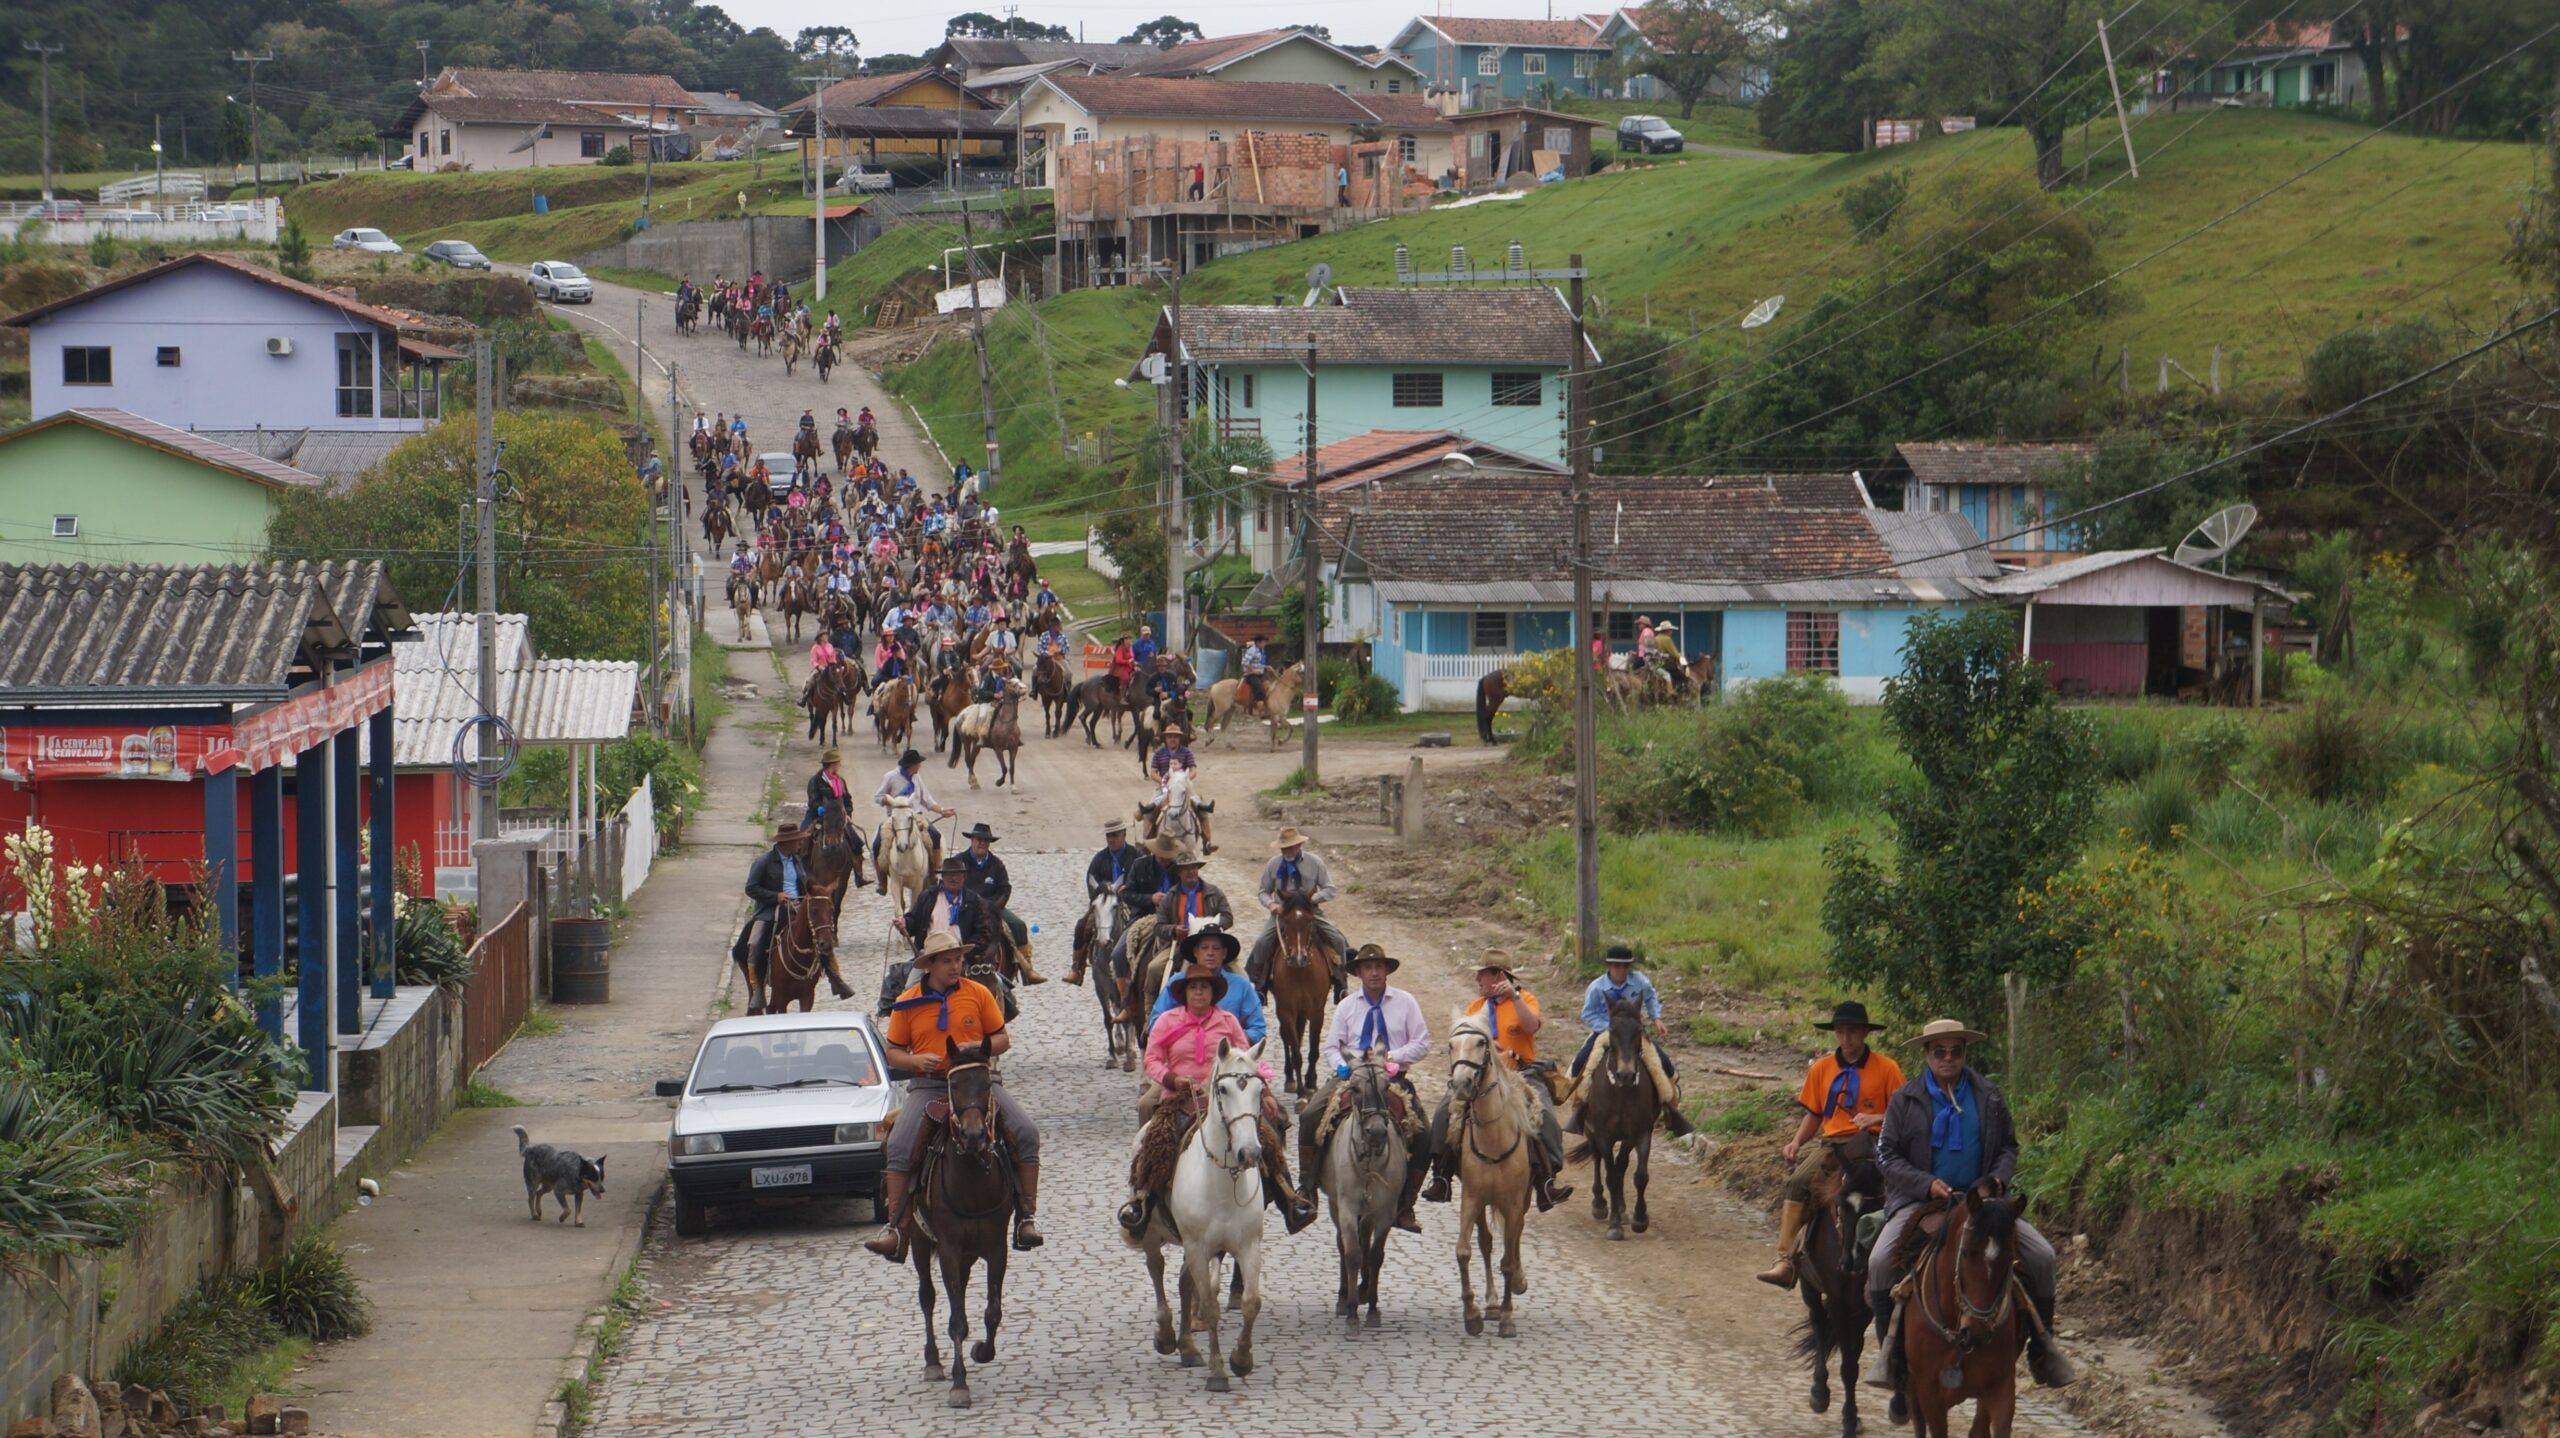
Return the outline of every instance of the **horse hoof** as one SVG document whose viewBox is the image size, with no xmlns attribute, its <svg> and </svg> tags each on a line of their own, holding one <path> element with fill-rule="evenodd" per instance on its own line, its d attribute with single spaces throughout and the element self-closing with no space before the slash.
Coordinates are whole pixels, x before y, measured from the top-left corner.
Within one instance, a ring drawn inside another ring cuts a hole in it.
<svg viewBox="0 0 2560 1438">
<path fill-rule="evenodd" d="M 1369 1329 L 1377 1329 L 1382 1326 L 1380 1313 L 1374 1308 L 1367 1312 L 1362 1326 Z"/>
<path fill-rule="evenodd" d="M 953 1390 L 947 1401 L 947 1406 L 956 1409 L 966 1409 L 972 1406 L 972 1397 L 969 1390 L 964 1388 Z"/>
<path fill-rule="evenodd" d="M 1355 1302 L 1345 1299 L 1338 1299 L 1334 1309 L 1336 1316 L 1346 1317 L 1356 1315 L 1357 1306 Z"/>
<path fill-rule="evenodd" d="M 1831 1396 L 1827 1386 L 1818 1385 L 1812 1389 L 1810 1397 L 1810 1410 L 1817 1415 L 1828 1411 L 1831 1401 Z"/>
<path fill-rule="evenodd" d="M 993 1363 L 996 1356 L 995 1346 L 991 1340 L 983 1340 L 973 1344 L 970 1355 L 972 1361 L 981 1364 Z"/>
<path fill-rule="evenodd" d="M 1623 1227 L 1613 1224 L 1607 1229 L 1607 1237 L 1612 1241 L 1624 1241 L 1627 1233 Z"/>
<path fill-rule="evenodd" d="M 1908 1404 L 1903 1394 L 1897 1390 L 1889 1399 L 1888 1410 L 1889 1419 L 1898 1425 L 1908 1420 Z"/>
<path fill-rule="evenodd" d="M 1604 1195 L 1596 1193 L 1591 1206 L 1593 1218 L 1598 1221 L 1605 1221 L 1608 1217 L 1608 1208 Z"/>
<path fill-rule="evenodd" d="M 1233 1374 L 1240 1378 L 1250 1375 L 1254 1365 L 1249 1356 L 1239 1354 L 1230 1356 L 1229 1367 Z"/>
<path fill-rule="evenodd" d="M 1842 1429 L 1843 1438 L 1856 1438 L 1862 1430 L 1861 1422 L 1854 1412 L 1844 1414 Z"/>
<path fill-rule="evenodd" d="M 938 1363 L 929 1363 L 925 1365 L 924 1374 L 925 1380 L 931 1382 L 944 1382 L 947 1376 L 944 1367 Z"/>
<path fill-rule="evenodd" d="M 1469 1336 L 1481 1336 L 1484 1330 L 1484 1322 L 1482 1318 L 1470 1316 L 1465 1321 L 1465 1330 Z"/>
<path fill-rule="evenodd" d="M 1196 1352 L 1186 1352 L 1181 1355 L 1180 1366 L 1186 1368 L 1193 1368 L 1202 1366 L 1205 1361 L 1201 1355 Z"/>
<path fill-rule="evenodd" d="M 1159 1331 L 1155 1337 L 1153 1345 L 1156 1352 L 1160 1355 L 1169 1355 L 1175 1352 L 1178 1346 L 1177 1341 L 1169 1332 Z"/>
<path fill-rule="evenodd" d="M 1645 1233 L 1649 1228 L 1649 1215 L 1639 1213 L 1632 1221 L 1633 1231 L 1639 1234 Z"/>
<path fill-rule="evenodd" d="M 1206 1380 L 1206 1390 L 1215 1393 L 1224 1393 L 1231 1390 L 1231 1383 L 1225 1374 L 1211 1373 Z"/>
<path fill-rule="evenodd" d="M 1516 1324 L 1513 1320 L 1506 1318 L 1500 1322 L 1498 1329 L 1498 1336 L 1505 1338 L 1514 1338 L 1518 1336 Z"/>
</svg>

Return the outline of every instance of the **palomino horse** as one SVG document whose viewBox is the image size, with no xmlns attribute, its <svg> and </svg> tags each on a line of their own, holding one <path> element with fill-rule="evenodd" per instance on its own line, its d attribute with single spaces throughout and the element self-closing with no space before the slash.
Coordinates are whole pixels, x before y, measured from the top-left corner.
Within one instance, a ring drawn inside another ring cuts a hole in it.
<svg viewBox="0 0 2560 1438">
<path fill-rule="evenodd" d="M 1055 737 L 1064 730 L 1064 720 L 1068 705 L 1069 677 L 1065 662 L 1056 655 L 1042 654 L 1035 664 L 1031 691 L 1040 700 L 1044 716 L 1044 737 Z"/>
<path fill-rule="evenodd" d="M 799 330 L 795 327 L 785 331 L 781 342 L 787 377 L 794 375 L 804 349 L 804 340 Z"/>
<path fill-rule="evenodd" d="M 739 641 L 746 642 L 750 636 L 750 623 L 756 608 L 756 586 L 751 580 L 733 575 L 729 583 L 728 597 L 737 621 Z"/>
<path fill-rule="evenodd" d="M 893 913 L 904 914 L 932 880 L 934 857 L 931 831 L 909 797 L 900 796 L 889 799 L 889 814 L 882 827 L 878 854 L 877 893 L 893 898 Z"/>
<path fill-rule="evenodd" d="M 1583 1138 L 1565 1157 L 1569 1164 L 1588 1158 L 1593 1164 L 1592 1217 L 1606 1222 L 1611 1240 L 1624 1240 L 1629 1223 L 1624 1183 L 1630 1158 L 1634 1159 L 1636 1190 L 1632 1227 L 1640 1235 L 1650 1226 L 1646 1203 L 1651 1137 L 1661 1111 L 1659 1094 L 1645 1060 L 1648 1042 L 1640 1003 L 1629 999 L 1611 1005 L 1607 1052 L 1583 1080 Z"/>
<path fill-rule="evenodd" d="M 1313 1092 L 1317 1085 L 1320 1036 L 1334 968 L 1342 959 L 1323 938 L 1314 901 L 1301 891 L 1283 893 L 1268 983 L 1277 1009 L 1278 1033 L 1283 1042 L 1285 1091 L 1290 1093 Z"/>
<path fill-rule="evenodd" d="M 1018 784 L 1015 764 L 1022 742 L 1018 713 L 1020 700 L 1028 689 L 1018 680 L 1006 679 L 1001 696 L 993 702 L 973 705 L 954 720 L 949 767 L 966 763 L 971 789 L 979 788 L 974 765 L 982 749 L 994 753 L 997 768 L 995 785 Z"/>
<path fill-rule="evenodd" d="M 1837 1148 L 1825 1146 L 1825 1161 L 1812 1183 L 1805 1236 L 1796 1261 L 1806 1313 L 1796 1349 L 1812 1366 L 1810 1405 L 1815 1413 L 1827 1412 L 1830 1400 L 1828 1363 L 1835 1349 L 1840 1359 L 1843 1403 L 1841 1438 L 1856 1438 L 1860 1428 L 1857 1406 L 1858 1368 L 1870 1310 L 1865 1294 L 1866 1270 L 1856 1251 L 1856 1229 L 1863 1210 L 1879 1196 L 1880 1182 L 1872 1162 L 1844 1162 Z"/>
<path fill-rule="evenodd" d="M 1461 1192 L 1461 1218 L 1456 1256 L 1461 1281 L 1465 1330 L 1472 1336 L 1483 1333 L 1485 1314 L 1476 1297 L 1469 1247 L 1471 1234 L 1481 1251 L 1488 1301 L 1493 1289 L 1494 1218 L 1499 1216 L 1503 1239 L 1502 1298 L 1496 1313 L 1499 1337 L 1517 1337 L 1513 1301 L 1528 1288 L 1519 1248 L 1530 1195 L 1529 1142 L 1534 1141 L 1537 1114 L 1525 1080 L 1496 1049 L 1480 1014 L 1458 1016 L 1452 1025 L 1449 1100 L 1452 1115 L 1447 1141 L 1456 1148 Z"/>
<path fill-rule="evenodd" d="M 1257 1073 L 1262 1045 L 1242 1050 L 1221 1039 L 1218 1056 L 1204 1085 L 1205 1109 L 1183 1145 L 1166 1203 L 1154 1206 L 1146 1229 L 1126 1242 L 1145 1251 L 1156 1300 L 1155 1350 L 1161 1354 L 1179 1351 L 1184 1368 L 1204 1364 L 1193 1330 L 1196 1324 L 1208 1333 L 1206 1390 L 1228 1392 L 1230 1384 L 1221 1367 L 1222 1316 L 1220 1270 L 1223 1259 L 1234 1259 L 1243 1328 L 1232 1354 L 1224 1355 L 1225 1366 L 1240 1378 L 1252 1371 L 1252 1332 L 1261 1308 L 1260 1284 L 1264 1222 L 1261 1125 L 1265 1086 Z M 1177 1243 L 1183 1248 L 1179 1322 L 1166 1297 L 1164 1247 Z"/>
<path fill-rule="evenodd" d="M 1230 719 L 1240 716 L 1266 720 L 1270 718 L 1269 705 L 1255 699 L 1242 678 L 1232 678 L 1219 681 L 1206 689 L 1206 714 L 1202 726 L 1201 743 L 1211 744 Z M 1272 676 L 1266 675 L 1266 688 L 1270 688 Z"/>
<path fill-rule="evenodd" d="M 1265 716 L 1270 738 L 1270 747 L 1275 750 L 1289 733 L 1291 713 L 1300 707 L 1301 692 L 1305 686 L 1305 670 L 1302 663 L 1294 663 L 1270 676 Z"/>
<path fill-rule="evenodd" d="M 1944 1204 L 1944 1227 L 1933 1241 L 1918 1220 L 1908 1224 L 1903 1239 L 1905 1253 L 1924 1243 L 1914 1263 L 1898 1266 L 1916 1276 L 1899 1322 L 1901 1348 L 1891 1369 L 1895 1382 L 1894 1413 L 1906 1410 L 1919 1438 L 1948 1438 L 1950 1409 L 1968 1399 L 1974 1400 L 1973 1438 L 2010 1438 L 2014 1422 L 2017 1366 L 2030 1316 L 2015 1272 L 2019 1248 L 2014 1232 L 2027 1203 L 1985 1197 L 1977 1187 Z"/>
<path fill-rule="evenodd" d="M 785 1012 L 795 1002 L 804 1013 L 814 1010 L 818 977 L 824 972 L 834 949 L 836 924 L 833 900 L 823 893 L 812 893 L 795 903 L 786 903 L 781 921 L 775 927 L 767 962 L 760 967 L 747 1010 L 749 1015 Z"/>
<path fill-rule="evenodd" d="M 1389 1235 L 1393 1230 L 1407 1166 L 1407 1148 L 1400 1122 L 1403 1097 L 1389 1082 L 1381 1049 L 1365 1049 L 1336 1093 L 1347 1111 L 1334 1129 L 1323 1160 L 1322 1181 L 1336 1231 L 1340 1273 L 1335 1313 L 1353 1326 L 1379 1327 L 1378 1280 Z M 1366 1305 L 1365 1321 L 1358 1311 Z"/>
<path fill-rule="evenodd" d="M 1013 1160 L 998 1131 L 987 1045 L 961 1049 L 946 1044 L 948 1088 L 940 1135 L 920 1167 L 920 1186 L 908 1220 L 911 1259 L 918 1274 L 918 1298 L 925 1325 L 925 1372 L 930 1381 L 944 1377 L 934 1331 L 935 1267 L 950 1295 L 949 1335 L 952 1345 L 948 1407 L 968 1408 L 972 1401 L 960 1348 L 969 1331 L 965 1303 L 970 1270 L 983 1263 L 986 1273 L 985 1336 L 969 1347 L 969 1360 L 984 1364 L 995 1360 L 1012 1219 L 1020 1199 Z"/>
<path fill-rule="evenodd" d="M 1133 1072 L 1143 1040 L 1138 1025 L 1121 1015 L 1121 985 L 1108 956 L 1119 934 L 1124 913 L 1119 886 L 1109 887 L 1094 895 L 1087 912 L 1078 922 L 1073 933 L 1073 958 L 1075 965 L 1091 973 L 1106 1035 L 1106 1068 L 1117 1066 L 1124 1072 Z"/>
<path fill-rule="evenodd" d="M 910 741 L 913 724 L 913 691 L 907 679 L 899 677 L 882 682 L 873 690 L 872 711 L 876 737 L 883 750 L 905 747 Z"/>
<path fill-rule="evenodd" d="M 1108 674 L 1082 681 L 1070 690 L 1065 715 L 1058 731 L 1063 734 L 1081 718 L 1089 746 L 1099 748 L 1096 726 L 1099 719 L 1108 715 L 1116 746 L 1122 742 L 1122 728 L 1128 706 L 1126 693 L 1112 683 Z"/>
</svg>

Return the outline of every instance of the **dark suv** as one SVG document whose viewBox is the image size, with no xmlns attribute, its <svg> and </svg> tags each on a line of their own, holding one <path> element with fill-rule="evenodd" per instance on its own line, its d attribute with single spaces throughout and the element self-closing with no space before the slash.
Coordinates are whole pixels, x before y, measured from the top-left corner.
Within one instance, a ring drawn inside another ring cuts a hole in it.
<svg viewBox="0 0 2560 1438">
<path fill-rule="evenodd" d="M 1649 154 L 1683 151 L 1685 144 L 1685 136 L 1660 116 L 1634 115 L 1622 118 L 1617 128 L 1617 146 L 1620 151 L 1634 150 Z"/>
</svg>

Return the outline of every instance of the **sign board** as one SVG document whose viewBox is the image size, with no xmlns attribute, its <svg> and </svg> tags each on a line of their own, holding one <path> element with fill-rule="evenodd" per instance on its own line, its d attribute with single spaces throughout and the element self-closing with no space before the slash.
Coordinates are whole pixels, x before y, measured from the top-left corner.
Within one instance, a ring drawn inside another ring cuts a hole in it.
<svg viewBox="0 0 2560 1438">
<path fill-rule="evenodd" d="M 220 726 L 127 725 L 38 725 L 0 729 L 0 778 L 22 783 L 61 779 L 155 779 L 180 782 L 192 781 L 214 751 L 231 746 L 230 729 Z"/>
<path fill-rule="evenodd" d="M 971 308 L 971 285 L 963 284 L 938 291 L 935 297 L 937 312 L 944 315 L 967 311 Z M 1002 279 L 990 278 L 977 281 L 974 287 L 977 295 L 976 307 L 982 309 L 1002 308 L 1008 295 Z"/>
</svg>

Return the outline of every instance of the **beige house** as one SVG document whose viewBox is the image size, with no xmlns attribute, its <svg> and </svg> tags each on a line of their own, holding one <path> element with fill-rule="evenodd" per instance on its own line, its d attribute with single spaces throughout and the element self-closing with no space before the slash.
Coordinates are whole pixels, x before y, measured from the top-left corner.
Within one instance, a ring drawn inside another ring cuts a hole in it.
<svg viewBox="0 0 2560 1438">
<path fill-rule="evenodd" d="M 1385 93 L 1352 95 L 1322 83 L 1052 74 L 1032 82 L 1018 103 L 1016 115 L 1033 184 L 1048 184 L 1046 157 L 1074 144 L 1112 148 L 1127 144 L 1165 142 L 1245 143 L 1247 137 L 1306 136 L 1344 145 L 1382 141 L 1389 145 L 1401 170 L 1431 178 L 1454 168 L 1453 123 L 1418 96 Z M 1249 182 L 1254 155 L 1240 151 L 1236 160 Z"/>
<path fill-rule="evenodd" d="M 410 138 L 410 155 L 420 173 L 446 169 L 483 170 L 597 163 L 616 148 L 631 147 L 636 158 L 651 136 L 678 137 L 703 108 L 703 103 L 669 76 L 601 72 L 519 71 L 448 67 L 422 89 L 391 129 Z"/>
<path fill-rule="evenodd" d="M 1206 39 L 1174 46 L 1153 57 L 1123 66 L 1111 73 L 1125 77 L 1204 78 L 1256 83 L 1295 83 L 1323 85 L 1352 94 L 1421 95 L 1420 73 L 1403 60 L 1381 55 L 1376 63 L 1305 32 L 1293 30 L 1272 30 Z"/>
</svg>

